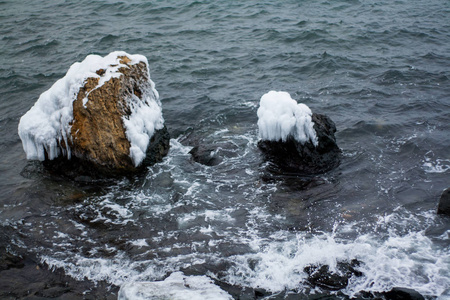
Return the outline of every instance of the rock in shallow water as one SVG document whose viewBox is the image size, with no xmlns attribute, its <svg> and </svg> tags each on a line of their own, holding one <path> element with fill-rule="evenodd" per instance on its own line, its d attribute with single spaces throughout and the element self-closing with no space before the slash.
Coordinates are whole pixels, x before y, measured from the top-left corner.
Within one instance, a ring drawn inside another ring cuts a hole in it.
<svg viewBox="0 0 450 300">
<path fill-rule="evenodd" d="M 445 190 L 444 190 L 440 198 L 440 199 L 437 212 L 438 214 L 442 214 L 450 216 L 450 188 L 449 188 Z"/>
<path fill-rule="evenodd" d="M 313 287 L 319 287 L 326 290 L 335 291 L 346 288 L 348 284 L 349 279 L 353 276 L 359 277 L 363 275 L 357 268 L 360 264 L 359 260 L 354 259 L 350 262 L 338 262 L 336 268 L 336 272 L 331 272 L 328 265 L 322 265 L 316 266 L 314 265 L 305 267 L 304 271 L 308 274 L 307 282 Z"/>
<path fill-rule="evenodd" d="M 17 237 L 18 234 L 15 229 L 9 226 L 0 225 L 0 299 L 109 299 L 117 299 L 117 294 L 118 288 L 105 282 L 98 282 L 94 284 L 86 279 L 79 281 L 65 274 L 63 268 L 50 267 L 45 264 L 40 262 L 40 259 L 26 249 L 16 245 Z"/>
<path fill-rule="evenodd" d="M 221 159 L 217 154 L 217 148 L 209 146 L 199 145 L 198 146 L 194 146 L 192 150 L 189 152 L 192 156 L 193 160 L 201 164 L 208 166 L 214 166 L 220 164 L 221 160 Z"/>
<path fill-rule="evenodd" d="M 328 116 L 320 114 L 313 113 L 311 117 L 316 134 L 318 143 L 316 147 L 311 141 L 302 143 L 289 136 L 285 141 L 280 140 L 276 141 L 264 140 L 259 141 L 258 146 L 262 151 L 265 159 L 271 162 L 282 171 L 287 172 L 306 174 L 318 174 L 326 172 L 338 166 L 340 162 L 340 155 L 341 151 L 337 145 L 335 137 L 336 127 L 334 123 Z"/>
<path fill-rule="evenodd" d="M 65 77 L 57 81 L 49 90 L 42 94 L 34 106 L 20 119 L 19 132 L 28 159 L 45 161 L 45 165 L 55 170 L 83 175 L 101 174 L 105 175 L 126 174 L 137 171 L 148 165 L 162 160 L 169 150 L 169 135 L 165 126 L 157 91 L 154 88 L 154 83 L 150 80 L 147 59 L 139 55 L 130 55 L 124 52 L 114 52 L 105 57 L 93 55 L 87 57 L 83 62 L 72 65 Z"/>
<path fill-rule="evenodd" d="M 117 69 L 118 77 L 112 77 L 101 85 L 98 84 L 107 71 L 102 69 L 97 71 L 101 78 L 88 78 L 78 94 L 76 99 L 73 103 L 73 118 L 71 130 L 72 139 L 68 141 L 71 149 L 72 155 L 83 160 L 92 162 L 102 168 L 123 171 L 133 170 L 135 164 L 130 153 L 131 144 L 128 138 L 124 124 L 124 119 L 131 116 L 134 105 L 145 105 L 147 100 L 144 95 L 151 89 L 148 76 L 147 65 L 142 61 L 136 64 L 130 64 L 131 60 L 126 56 L 119 56 L 121 67 Z"/>
<path fill-rule="evenodd" d="M 425 299 L 421 294 L 416 291 L 412 289 L 399 287 L 395 287 L 389 291 L 381 294 L 386 298 L 384 299 L 395 300 L 423 300 Z"/>
</svg>

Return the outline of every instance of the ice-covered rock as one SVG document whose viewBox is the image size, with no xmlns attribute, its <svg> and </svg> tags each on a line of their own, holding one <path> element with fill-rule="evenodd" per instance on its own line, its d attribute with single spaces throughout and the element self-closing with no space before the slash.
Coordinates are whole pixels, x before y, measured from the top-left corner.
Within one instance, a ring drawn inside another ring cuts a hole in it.
<svg viewBox="0 0 450 300">
<path fill-rule="evenodd" d="M 217 299 L 218 300 L 229 300 L 233 299 L 230 295 L 215 285 L 211 279 L 206 276 L 186 276 L 181 272 L 175 272 L 163 281 L 147 282 L 132 282 L 124 284 L 120 289 L 118 297 L 119 300 L 134 300 L 155 299 L 192 300 Z"/>
<path fill-rule="evenodd" d="M 308 106 L 304 104 L 299 104 L 291 98 L 287 92 L 281 92 L 271 91 L 261 97 L 260 106 L 258 110 L 258 122 L 259 134 L 261 139 L 258 144 L 264 155 L 265 159 L 273 163 L 276 171 L 309 174 L 314 174 L 326 172 L 338 166 L 340 158 L 340 150 L 336 143 L 335 135 L 336 129 L 334 122 L 327 116 L 320 114 L 312 113 Z"/>
<path fill-rule="evenodd" d="M 136 170 L 143 166 L 160 160 L 168 152 L 169 138 L 164 122 L 159 96 L 150 78 L 147 59 L 141 55 L 132 55 L 119 51 L 103 57 L 96 55 L 88 55 L 84 61 L 73 64 L 64 77 L 59 80 L 48 90 L 41 95 L 35 104 L 21 119 L 19 125 L 19 134 L 25 151 L 29 160 L 52 161 L 56 160 L 60 165 L 62 160 L 78 166 L 83 165 L 93 166 L 104 173 L 115 172 L 122 173 Z"/>
<path fill-rule="evenodd" d="M 298 103 L 291 97 L 289 93 L 281 91 L 270 91 L 262 96 L 260 100 L 260 106 L 257 112 L 259 133 L 261 139 L 271 141 L 281 141 L 286 142 L 287 138 L 292 138 L 302 144 L 311 141 L 316 147 L 318 142 L 311 117 L 312 113 L 309 107 L 302 103 Z"/>
</svg>

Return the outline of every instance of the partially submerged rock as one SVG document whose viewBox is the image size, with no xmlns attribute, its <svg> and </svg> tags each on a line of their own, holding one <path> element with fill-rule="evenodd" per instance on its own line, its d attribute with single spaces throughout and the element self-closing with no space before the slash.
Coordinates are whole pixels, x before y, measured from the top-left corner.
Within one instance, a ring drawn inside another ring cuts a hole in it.
<svg viewBox="0 0 450 300">
<path fill-rule="evenodd" d="M 381 294 L 386 298 L 384 299 L 395 300 L 424 300 L 425 298 L 418 292 L 412 289 L 400 287 L 395 287 L 390 290 L 390 291 L 382 293 Z"/>
<path fill-rule="evenodd" d="M 161 160 L 169 151 L 169 136 L 165 126 L 158 94 L 150 78 L 147 59 L 140 55 L 130 55 L 124 52 L 114 52 L 105 57 L 90 55 L 83 62 L 72 65 L 65 77 L 57 81 L 49 90 L 42 94 L 34 106 L 20 119 L 19 132 L 28 159 L 46 161 L 46 165 L 58 169 L 76 168 L 76 172 L 87 173 L 97 172 L 103 174 L 124 174 L 136 171 Z"/>
<path fill-rule="evenodd" d="M 325 290 L 335 291 L 346 288 L 348 284 L 350 278 L 353 276 L 359 277 L 364 274 L 356 268 L 361 264 L 358 260 L 354 259 L 349 262 L 338 262 L 336 266 L 336 272 L 331 272 L 329 265 L 313 265 L 305 267 L 304 271 L 308 274 L 307 282 L 313 287 L 319 287 Z"/>
<path fill-rule="evenodd" d="M 215 140 L 212 142 L 207 138 L 202 137 L 194 131 L 189 131 L 180 141 L 183 145 L 187 146 L 191 146 L 193 148 L 188 152 L 191 154 L 192 160 L 200 164 L 207 166 L 216 166 L 223 162 L 225 159 L 236 157 L 239 149 L 237 145 L 229 141 L 219 141 Z"/>
<path fill-rule="evenodd" d="M 207 166 L 214 166 L 219 164 L 222 160 L 217 154 L 217 148 L 214 147 L 202 145 L 197 145 L 192 148 L 192 149 L 189 153 L 191 154 L 194 161 Z"/>
<path fill-rule="evenodd" d="M 449 188 L 445 190 L 444 190 L 441 196 L 439 201 L 437 213 L 440 214 L 442 214 L 450 216 L 450 188 Z"/>
<path fill-rule="evenodd" d="M 265 159 L 274 164 L 277 168 L 283 172 L 307 174 L 316 174 L 326 172 L 338 166 L 340 161 L 340 155 L 341 151 L 337 145 L 335 137 L 336 127 L 334 123 L 328 116 L 314 113 L 304 104 L 298 104 L 295 100 L 291 99 L 288 93 L 271 91 L 262 97 L 258 114 L 259 119 L 258 123 L 261 139 L 257 145 L 262 151 Z"/>
</svg>

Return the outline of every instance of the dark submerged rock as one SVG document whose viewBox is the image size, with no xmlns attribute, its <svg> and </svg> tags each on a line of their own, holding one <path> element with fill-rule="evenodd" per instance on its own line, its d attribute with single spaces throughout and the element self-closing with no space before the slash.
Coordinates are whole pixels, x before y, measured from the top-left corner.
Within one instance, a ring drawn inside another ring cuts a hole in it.
<svg viewBox="0 0 450 300">
<path fill-rule="evenodd" d="M 164 157 L 168 154 L 170 147 L 170 135 L 165 125 L 162 129 L 156 130 L 153 136 L 151 137 L 149 145 L 146 152 L 146 156 L 143 161 L 141 168 L 155 164 L 162 161 Z"/>
<path fill-rule="evenodd" d="M 336 128 L 335 124 L 328 116 L 320 114 L 312 113 L 312 119 L 318 140 L 318 144 L 317 148 L 310 140 L 306 144 L 302 144 L 290 136 L 285 142 L 281 141 L 273 141 L 263 140 L 259 141 L 258 146 L 262 151 L 265 159 L 271 162 L 283 172 L 306 174 L 318 174 L 326 172 L 338 166 L 340 162 L 340 155 L 341 151 L 337 145 L 335 136 Z"/>
<path fill-rule="evenodd" d="M 449 188 L 445 190 L 444 190 L 440 198 L 438 207 L 437 212 L 438 214 L 442 214 L 450 216 L 450 188 Z"/>
<path fill-rule="evenodd" d="M 220 164 L 224 159 L 234 157 L 236 156 L 238 150 L 236 145 L 230 142 L 214 142 L 212 143 L 205 138 L 201 137 L 194 131 L 190 131 L 182 138 L 180 142 L 184 145 L 193 147 L 189 153 L 191 154 L 192 160 L 200 164 L 208 166 L 215 166 Z"/>
<path fill-rule="evenodd" d="M 209 145 L 206 146 L 202 145 L 198 145 L 193 147 L 189 154 L 191 154 L 194 161 L 207 166 L 214 166 L 219 164 L 222 160 L 218 155 L 216 150 L 218 149 Z"/>
<path fill-rule="evenodd" d="M 416 291 L 412 289 L 399 287 L 395 287 L 389 291 L 381 294 L 386 298 L 384 299 L 395 300 L 423 300 L 426 298 Z"/>
<path fill-rule="evenodd" d="M 313 287 L 319 287 L 325 290 L 333 291 L 337 291 L 346 287 L 348 284 L 349 279 L 353 276 L 361 277 L 363 273 L 356 269 L 360 264 L 359 260 L 354 259 L 350 262 L 337 262 L 337 273 L 332 273 L 329 269 L 329 265 L 313 265 L 305 267 L 304 270 L 308 275 L 307 282 Z"/>
</svg>

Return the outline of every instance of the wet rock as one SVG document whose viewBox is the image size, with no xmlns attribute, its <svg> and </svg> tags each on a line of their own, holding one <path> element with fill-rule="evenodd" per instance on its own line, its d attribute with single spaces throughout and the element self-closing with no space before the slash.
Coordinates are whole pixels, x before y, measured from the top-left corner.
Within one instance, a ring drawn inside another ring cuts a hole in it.
<svg viewBox="0 0 450 300">
<path fill-rule="evenodd" d="M 0 251 L 0 271 L 7 270 L 13 268 L 21 268 L 24 266 L 23 259 L 22 257 L 18 256 L 15 255 L 5 250 L 6 251 Z"/>
<path fill-rule="evenodd" d="M 320 114 L 313 113 L 311 118 L 314 123 L 314 128 L 316 132 L 318 143 L 317 147 L 310 141 L 303 144 L 290 137 L 284 142 L 280 140 L 276 141 L 263 140 L 259 141 L 258 146 L 263 153 L 265 159 L 273 163 L 280 172 L 285 172 L 303 174 L 318 174 L 326 172 L 338 166 L 340 162 L 340 151 L 335 138 L 336 127 L 334 123 L 328 116 Z"/>
<path fill-rule="evenodd" d="M 50 269 L 47 265 L 38 263 L 33 259 L 26 257 L 23 265 L 19 268 L 11 268 L 7 270 L 0 270 L 0 299 L 49 299 L 53 298 L 62 299 L 117 299 L 117 294 L 118 288 L 110 285 L 104 282 L 97 284 L 87 281 L 89 280 L 78 281 L 64 274 L 63 270 L 58 268 L 54 269 Z"/>
<path fill-rule="evenodd" d="M 449 188 L 445 190 L 444 190 L 440 198 L 438 207 L 437 212 L 438 214 L 442 214 L 450 216 L 450 188 Z"/>
<path fill-rule="evenodd" d="M 151 137 L 149 145 L 146 152 L 146 155 L 143 161 L 142 166 L 149 166 L 162 161 L 164 156 L 168 154 L 170 147 L 170 135 L 165 125 L 162 129 L 156 130 L 153 136 Z"/>
<path fill-rule="evenodd" d="M 6 226 L 0 226 L 0 271 L 8 270 L 14 268 L 24 268 L 24 260 L 22 256 L 18 254 L 17 247 L 12 242 L 11 238 L 13 231 L 12 227 Z"/>
<path fill-rule="evenodd" d="M 357 268 L 360 264 L 359 260 L 354 259 L 350 262 L 338 262 L 336 268 L 338 272 L 331 272 L 328 265 L 314 265 L 305 267 L 304 270 L 308 275 L 307 282 L 313 287 L 319 287 L 325 290 L 334 291 L 340 290 L 345 288 L 348 284 L 349 279 L 353 276 L 357 276 L 358 277 L 363 275 L 362 272 L 358 271 Z"/>
<path fill-rule="evenodd" d="M 64 270 L 60 268 L 49 268 L 49 266 L 40 262 L 35 255 L 31 254 L 25 249 L 16 245 L 21 236 L 13 227 L 0 225 L 0 299 L 50 299 L 54 298 L 61 299 L 117 299 L 117 295 L 118 287 L 113 286 L 104 282 L 94 283 L 87 280 L 78 281 L 69 276 L 65 275 Z"/>
<path fill-rule="evenodd" d="M 399 287 L 394 287 L 391 291 L 383 293 L 382 293 L 385 298 L 385 299 L 394 300 L 423 300 L 425 299 L 421 294 L 416 291 L 412 289 Z"/>
<path fill-rule="evenodd" d="M 199 145 L 194 147 L 193 148 L 189 153 L 191 154 L 194 161 L 207 166 L 214 166 L 219 164 L 222 160 L 219 156 L 218 157 L 217 148 L 215 148 L 210 145 L 207 146 Z"/>
<path fill-rule="evenodd" d="M 181 139 L 181 143 L 186 146 L 191 146 L 193 147 L 189 153 L 192 157 L 192 160 L 203 165 L 210 166 L 215 166 L 220 164 L 224 159 L 229 158 L 236 157 L 238 150 L 239 150 L 236 145 L 230 142 L 220 142 L 222 141 L 212 143 L 204 138 L 200 138 L 195 131 L 190 131 L 185 137 Z"/>
</svg>

